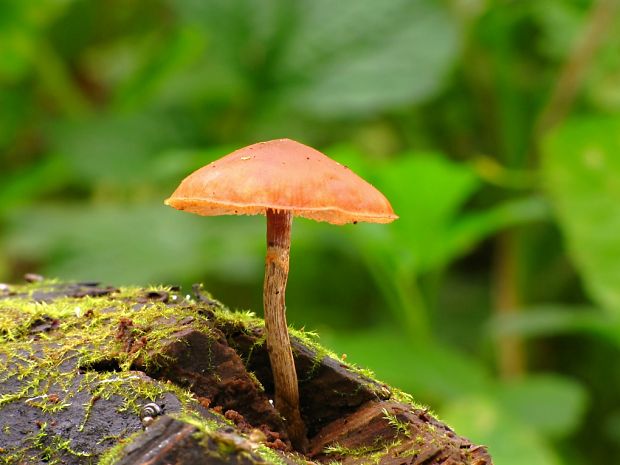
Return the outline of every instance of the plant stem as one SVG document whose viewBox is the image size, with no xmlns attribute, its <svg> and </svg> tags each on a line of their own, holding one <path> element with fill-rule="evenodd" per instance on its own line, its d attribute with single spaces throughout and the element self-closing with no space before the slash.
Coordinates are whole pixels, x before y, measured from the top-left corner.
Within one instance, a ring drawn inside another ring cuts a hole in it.
<svg viewBox="0 0 620 465">
<path fill-rule="evenodd" d="M 387 302 L 388 306 L 397 322 L 412 340 L 430 341 L 433 337 L 428 315 L 428 309 L 419 286 L 419 277 L 414 271 L 403 266 L 397 266 L 391 261 L 386 260 L 384 256 L 367 248 L 362 248 L 364 258 L 368 269 Z"/>
<path fill-rule="evenodd" d="M 515 231 L 506 231 L 499 235 L 497 242 L 497 259 L 495 265 L 494 306 L 498 314 L 504 316 L 518 313 L 521 302 L 520 294 L 518 288 L 518 245 Z M 517 335 L 504 335 L 498 342 L 498 366 L 500 374 L 503 379 L 513 379 L 521 377 L 526 372 L 526 360 L 523 339 Z"/>
<path fill-rule="evenodd" d="M 300 415 L 298 381 L 291 348 L 286 319 L 285 292 L 288 277 L 292 215 L 290 211 L 277 211 L 268 209 L 266 213 L 267 221 L 267 248 L 263 299 L 267 347 L 271 364 L 275 389 L 275 406 L 286 421 L 288 435 L 294 447 L 302 452 L 307 447 L 306 429 Z"/>
</svg>

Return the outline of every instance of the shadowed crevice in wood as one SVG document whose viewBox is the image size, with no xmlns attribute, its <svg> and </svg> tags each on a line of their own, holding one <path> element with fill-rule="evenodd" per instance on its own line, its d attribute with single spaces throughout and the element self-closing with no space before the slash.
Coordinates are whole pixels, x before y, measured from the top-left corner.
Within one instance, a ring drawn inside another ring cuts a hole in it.
<svg viewBox="0 0 620 465">
<path fill-rule="evenodd" d="M 344 364 L 337 360 L 319 353 L 314 349 L 305 345 L 299 340 L 293 337 L 291 341 L 299 380 L 302 416 L 311 437 L 328 423 L 350 413 L 363 404 L 372 400 L 386 400 L 392 395 L 388 386 L 350 370 Z M 265 346 L 259 342 L 263 340 L 263 328 L 257 328 L 250 330 L 237 331 L 233 328 L 225 328 L 231 344 L 246 361 L 248 369 L 254 373 L 268 393 L 274 392 L 270 364 Z"/>
<path fill-rule="evenodd" d="M 243 415 L 246 421 L 256 427 L 264 425 L 280 434 L 286 442 L 286 435 L 282 420 L 266 394 L 247 370 L 242 360 L 233 349 L 229 347 L 223 334 L 215 327 L 208 335 L 193 329 L 182 329 L 173 335 L 170 342 L 164 345 L 157 354 L 152 354 L 153 368 L 144 367 L 139 359 L 136 363 L 136 367 L 143 370 L 155 379 L 168 380 L 179 386 L 188 389 L 211 407 L 219 407 L 223 413 L 231 409 Z"/>
</svg>

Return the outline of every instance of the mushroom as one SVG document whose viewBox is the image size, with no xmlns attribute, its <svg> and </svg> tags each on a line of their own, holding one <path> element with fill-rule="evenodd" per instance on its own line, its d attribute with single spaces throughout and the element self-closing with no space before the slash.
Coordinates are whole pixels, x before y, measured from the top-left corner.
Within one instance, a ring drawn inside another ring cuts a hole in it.
<svg viewBox="0 0 620 465">
<path fill-rule="evenodd" d="M 285 291 L 289 268 L 290 235 L 293 215 L 334 224 L 365 222 L 388 223 L 398 218 L 387 199 L 376 189 L 347 168 L 312 148 L 288 138 L 254 144 L 238 150 L 199 169 L 185 178 L 165 204 L 177 209 L 207 216 L 222 215 L 267 215 L 267 246 L 263 297 L 266 339 L 275 387 L 275 406 L 286 421 L 287 432 L 294 447 L 302 451 L 307 443 L 306 430 L 300 414 L 298 383 L 285 315 Z"/>
</svg>

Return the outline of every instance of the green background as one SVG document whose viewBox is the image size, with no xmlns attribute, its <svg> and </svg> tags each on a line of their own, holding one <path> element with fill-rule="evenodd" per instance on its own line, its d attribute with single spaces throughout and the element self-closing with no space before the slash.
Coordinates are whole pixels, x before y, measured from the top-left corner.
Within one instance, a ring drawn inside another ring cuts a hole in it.
<svg viewBox="0 0 620 465">
<path fill-rule="evenodd" d="M 186 174 L 231 151 L 256 141 L 287 137 L 312 145 L 355 170 L 385 193 L 401 218 L 392 224 L 335 226 L 299 219 L 294 222 L 288 305 L 290 324 L 319 332 L 322 342 L 428 405 L 460 433 L 489 446 L 497 465 L 543 465 L 608 463 L 620 454 L 620 33 L 619 0 L 461 0 L 441 1 L 419 0 L 0 0 L 0 281 L 15 282 L 29 271 L 63 279 L 96 280 L 114 284 L 201 283 L 228 306 L 260 312 L 265 230 L 264 217 L 205 218 L 174 211 L 162 203 Z"/>
</svg>

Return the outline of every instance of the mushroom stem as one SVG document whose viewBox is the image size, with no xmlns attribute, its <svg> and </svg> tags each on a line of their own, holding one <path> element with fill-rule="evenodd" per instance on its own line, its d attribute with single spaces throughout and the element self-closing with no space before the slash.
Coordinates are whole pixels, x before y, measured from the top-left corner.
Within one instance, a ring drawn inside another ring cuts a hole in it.
<svg viewBox="0 0 620 465">
<path fill-rule="evenodd" d="M 289 268 L 290 237 L 292 222 L 292 213 L 288 211 L 282 211 L 267 209 L 266 215 L 267 221 L 267 247 L 263 298 L 267 348 L 271 364 L 275 388 L 275 406 L 286 420 L 287 430 L 291 442 L 296 449 L 303 451 L 307 445 L 306 430 L 300 415 L 298 382 L 291 348 L 286 319 L 285 294 Z"/>
</svg>

